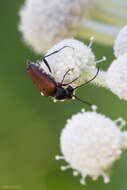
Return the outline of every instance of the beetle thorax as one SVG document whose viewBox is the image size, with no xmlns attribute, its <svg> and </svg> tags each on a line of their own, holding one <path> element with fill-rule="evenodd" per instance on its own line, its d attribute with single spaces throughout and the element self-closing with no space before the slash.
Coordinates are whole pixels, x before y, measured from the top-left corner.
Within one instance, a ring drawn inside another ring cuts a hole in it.
<svg viewBox="0 0 127 190">
<path fill-rule="evenodd" d="M 56 88 L 55 94 L 54 95 L 55 99 L 59 100 L 66 99 L 71 99 L 73 94 L 73 90 L 75 90 L 70 86 L 69 85 L 66 89 L 64 88 L 60 85 L 59 84 Z"/>
</svg>

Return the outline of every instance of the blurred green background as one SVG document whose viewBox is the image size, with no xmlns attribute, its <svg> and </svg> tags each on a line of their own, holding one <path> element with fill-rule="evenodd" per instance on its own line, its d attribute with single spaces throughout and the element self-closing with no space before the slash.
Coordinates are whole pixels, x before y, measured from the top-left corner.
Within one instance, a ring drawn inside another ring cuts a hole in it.
<svg viewBox="0 0 127 190">
<path fill-rule="evenodd" d="M 72 175 L 72 170 L 70 170 L 63 172 L 59 169 L 61 164 L 66 164 L 62 161 L 56 161 L 54 158 L 56 154 L 60 154 L 59 141 L 60 133 L 65 124 L 67 119 L 73 114 L 79 112 L 84 107 L 89 110 L 88 106 L 73 100 L 62 103 L 61 102 L 55 103 L 49 98 L 41 97 L 39 91 L 28 77 L 26 73 L 26 60 L 30 59 L 34 61 L 39 58 L 22 42 L 21 35 L 17 29 L 18 23 L 19 21 L 18 12 L 23 2 L 22 0 L 0 0 L 0 82 L 0 159 L 0 189 L 12 189 L 35 190 L 78 190 L 107 190 L 125 190 L 127 187 L 127 150 L 123 154 L 121 160 L 117 161 L 112 169 L 111 178 L 111 182 L 108 184 L 104 184 L 101 176 L 96 182 L 87 177 L 87 186 L 82 186 L 79 182 L 79 177 L 74 178 Z M 99 111 L 114 119 L 122 117 L 127 121 L 127 103 L 124 101 L 120 101 L 117 97 L 107 90 L 91 86 L 87 86 L 77 91 L 78 95 L 83 99 L 99 106 Z M 93 43 L 93 49 L 98 59 L 104 55 L 108 57 L 106 63 L 100 64 L 101 68 L 106 69 L 114 57 L 112 47 L 108 47 Z M 85 44 L 89 42 L 84 39 Z"/>
</svg>

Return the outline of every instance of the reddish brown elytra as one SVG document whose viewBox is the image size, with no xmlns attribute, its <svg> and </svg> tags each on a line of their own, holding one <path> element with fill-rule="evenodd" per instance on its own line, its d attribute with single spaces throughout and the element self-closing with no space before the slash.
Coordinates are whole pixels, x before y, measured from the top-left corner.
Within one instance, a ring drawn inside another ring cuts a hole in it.
<svg viewBox="0 0 127 190">
<path fill-rule="evenodd" d="M 99 70 L 99 68 L 98 67 L 97 72 L 95 76 L 90 80 L 86 82 L 81 85 L 74 88 L 70 85 L 72 83 L 77 80 L 80 77 L 76 78 L 70 82 L 65 84 L 63 83 L 66 76 L 70 70 L 70 69 L 65 73 L 61 82 L 57 82 L 51 74 L 50 75 L 48 74 L 41 68 L 40 67 L 38 63 L 32 63 L 31 61 L 27 61 L 27 72 L 29 76 L 36 85 L 44 95 L 46 97 L 50 96 L 55 98 L 57 100 L 71 99 L 74 97 L 78 100 L 89 105 L 91 105 L 91 104 L 83 100 L 82 100 L 73 94 L 74 90 L 89 83 L 90 82 L 95 79 L 98 74 Z M 51 69 L 46 59 L 46 57 L 47 57 L 56 53 L 57 53 L 62 50 L 62 49 L 67 47 L 71 48 L 73 47 L 65 46 L 63 47 L 57 51 L 54 52 L 48 55 L 43 56 L 42 59 L 43 61 L 46 65 L 50 72 L 52 74 Z"/>
<path fill-rule="evenodd" d="M 56 88 L 56 84 L 55 80 L 48 75 L 42 70 L 39 69 L 39 67 L 29 61 L 27 63 L 27 72 L 30 77 L 32 80 L 37 86 L 40 90 L 42 93 L 43 91 L 44 96 L 49 97 L 47 96 L 52 96 Z"/>
</svg>

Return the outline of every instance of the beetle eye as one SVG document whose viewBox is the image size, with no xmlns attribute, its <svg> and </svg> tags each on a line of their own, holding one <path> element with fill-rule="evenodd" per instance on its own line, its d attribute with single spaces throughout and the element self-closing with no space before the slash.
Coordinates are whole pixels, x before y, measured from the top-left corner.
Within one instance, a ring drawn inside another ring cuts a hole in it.
<svg viewBox="0 0 127 190">
<path fill-rule="evenodd" d="M 71 92 L 73 92 L 73 90 L 74 90 L 72 86 L 68 86 L 67 90 Z"/>
</svg>

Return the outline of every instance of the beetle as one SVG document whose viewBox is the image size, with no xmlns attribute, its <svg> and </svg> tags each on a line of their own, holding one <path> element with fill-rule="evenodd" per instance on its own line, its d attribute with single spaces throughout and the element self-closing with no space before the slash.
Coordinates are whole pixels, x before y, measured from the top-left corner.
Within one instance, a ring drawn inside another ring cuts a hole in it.
<svg viewBox="0 0 127 190">
<path fill-rule="evenodd" d="M 40 67 L 38 63 L 32 63 L 31 61 L 27 61 L 27 72 L 29 76 L 36 85 L 38 87 L 45 97 L 49 97 L 49 96 L 53 97 L 57 100 L 61 100 L 70 99 L 74 98 L 82 102 L 91 106 L 91 104 L 81 99 L 74 95 L 74 91 L 78 88 L 85 85 L 89 83 L 96 78 L 99 72 L 99 67 L 97 68 L 97 72 L 93 78 L 77 87 L 73 88 L 70 84 L 77 80 L 78 80 L 79 77 L 76 78 L 70 82 L 65 84 L 64 81 L 64 80 L 66 76 L 69 72 L 72 69 L 70 69 L 65 73 L 61 82 L 57 82 L 52 75 L 47 73 L 41 68 Z M 71 48 L 73 48 L 69 46 L 65 46 L 60 49 L 42 57 L 43 62 L 44 62 L 48 69 L 50 73 L 52 73 L 51 69 L 46 59 L 46 57 L 48 57 L 52 55 L 57 53 L 63 49 L 68 47 Z M 64 88 L 65 87 L 67 88 Z"/>
</svg>

